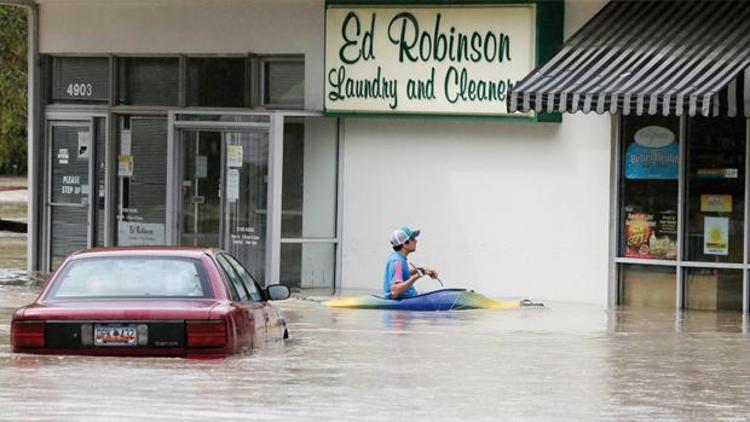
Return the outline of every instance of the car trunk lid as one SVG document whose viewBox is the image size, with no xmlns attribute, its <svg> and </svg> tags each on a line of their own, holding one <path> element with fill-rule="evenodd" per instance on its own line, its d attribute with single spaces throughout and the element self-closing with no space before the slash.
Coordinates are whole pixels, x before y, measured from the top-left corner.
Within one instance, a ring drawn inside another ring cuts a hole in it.
<svg viewBox="0 0 750 422">
<path fill-rule="evenodd" d="M 58 300 L 30 306 L 25 309 L 23 319 L 30 320 L 99 320 L 131 320 L 135 321 L 166 320 L 209 319 L 211 309 L 219 304 L 215 299 L 195 299 L 187 300 L 153 299 L 126 300 L 112 299 L 67 299 L 65 300 Z"/>
<path fill-rule="evenodd" d="M 44 349 L 47 351 L 106 354 L 140 354 L 167 355 L 184 354 L 187 346 L 186 320 L 209 320 L 212 309 L 219 303 L 214 300 L 181 300 L 149 299 L 135 301 L 129 300 L 101 299 L 61 300 L 26 307 L 23 317 L 24 322 L 44 321 Z"/>
</svg>

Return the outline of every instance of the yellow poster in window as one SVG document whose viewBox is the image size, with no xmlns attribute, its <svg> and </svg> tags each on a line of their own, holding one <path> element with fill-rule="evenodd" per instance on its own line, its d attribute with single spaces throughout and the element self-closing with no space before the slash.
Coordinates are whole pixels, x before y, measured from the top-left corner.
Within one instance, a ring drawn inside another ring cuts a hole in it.
<svg viewBox="0 0 750 422">
<path fill-rule="evenodd" d="M 704 222 L 704 255 L 728 255 L 729 218 L 723 217 L 705 217 Z"/>
<path fill-rule="evenodd" d="M 134 164 L 132 155 L 119 155 L 118 158 L 118 176 L 123 177 L 132 177 L 133 175 Z"/>
<path fill-rule="evenodd" d="M 701 201 L 700 212 L 732 212 L 732 195 L 705 194 L 701 194 Z"/>
</svg>

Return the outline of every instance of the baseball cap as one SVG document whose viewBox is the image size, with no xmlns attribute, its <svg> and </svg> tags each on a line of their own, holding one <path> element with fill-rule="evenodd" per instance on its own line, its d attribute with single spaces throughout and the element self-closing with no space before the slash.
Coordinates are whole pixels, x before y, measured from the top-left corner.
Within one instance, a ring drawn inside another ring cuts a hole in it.
<svg viewBox="0 0 750 422">
<path fill-rule="evenodd" d="M 415 238 L 419 236 L 421 230 L 413 230 L 408 227 L 402 227 L 393 231 L 390 238 L 390 242 L 392 246 L 398 246 L 404 244 L 407 240 Z"/>
</svg>

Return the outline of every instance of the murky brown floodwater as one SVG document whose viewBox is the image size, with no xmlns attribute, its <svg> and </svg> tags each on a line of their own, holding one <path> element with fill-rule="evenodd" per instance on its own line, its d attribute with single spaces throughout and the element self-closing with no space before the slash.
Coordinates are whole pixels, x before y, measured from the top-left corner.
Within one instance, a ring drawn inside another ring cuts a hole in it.
<svg viewBox="0 0 750 422">
<path fill-rule="evenodd" d="M 281 303 L 290 324 L 291 340 L 244 355 L 213 361 L 154 358 L 59 357 L 10 354 L 9 345 L 9 319 L 12 308 L 32 301 L 38 287 L 0 283 L 0 419 L 5 420 L 209 420 L 457 420 L 747 420 L 750 409 L 750 339 L 738 314 L 688 313 L 679 318 L 672 312 L 607 312 L 597 307 L 552 303 L 544 309 L 418 313 L 325 309 L 314 303 L 295 299 Z"/>
</svg>

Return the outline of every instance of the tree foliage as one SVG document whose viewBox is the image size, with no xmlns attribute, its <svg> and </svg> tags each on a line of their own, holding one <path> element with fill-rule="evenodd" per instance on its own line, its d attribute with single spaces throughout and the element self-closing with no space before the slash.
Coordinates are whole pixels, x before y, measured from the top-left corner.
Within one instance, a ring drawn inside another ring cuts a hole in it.
<svg viewBox="0 0 750 422">
<path fill-rule="evenodd" d="M 27 28 L 27 11 L 19 7 L 0 5 L 0 174 L 15 173 L 25 173 L 27 165 Z"/>
</svg>

